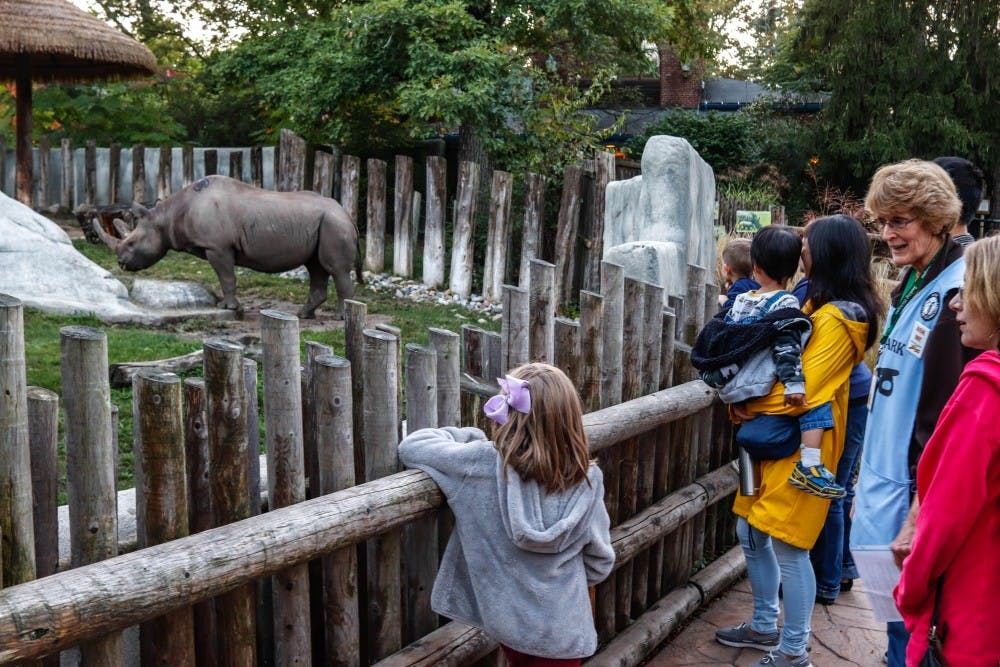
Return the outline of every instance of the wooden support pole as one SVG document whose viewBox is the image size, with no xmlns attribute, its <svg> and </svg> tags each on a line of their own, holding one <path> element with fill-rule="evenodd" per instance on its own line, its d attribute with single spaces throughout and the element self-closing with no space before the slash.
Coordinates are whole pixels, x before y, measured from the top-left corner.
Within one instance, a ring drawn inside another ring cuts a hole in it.
<svg viewBox="0 0 1000 667">
<path fill-rule="evenodd" d="M 209 339 L 204 342 L 204 376 L 206 400 L 206 420 L 211 492 L 215 526 L 223 526 L 248 518 L 251 513 L 247 486 L 248 428 L 244 407 L 246 403 L 246 385 L 244 376 L 243 347 L 236 343 L 219 339 Z M 219 663 L 231 667 L 257 664 L 255 586 L 250 582 L 228 590 L 215 601 Z"/>
<path fill-rule="evenodd" d="M 698 333 L 704 325 L 705 307 L 705 286 L 706 268 L 691 264 L 687 268 L 687 289 L 686 302 L 688 306 L 685 311 L 684 334 L 683 339 L 686 344 L 693 345 Z"/>
<path fill-rule="evenodd" d="M 332 355 L 316 356 L 311 382 L 311 392 L 314 396 L 315 422 L 319 452 L 319 494 L 324 495 L 352 487 L 355 483 L 351 364 L 347 359 Z M 360 649 L 361 645 L 357 550 L 353 545 L 332 552 L 323 558 L 324 625 L 326 663 L 334 667 L 358 667 L 360 663 Z"/>
<path fill-rule="evenodd" d="M 61 347 L 60 362 L 64 412 L 64 429 L 67 475 L 67 496 L 70 520 L 71 565 L 77 567 L 114 557 L 118 554 L 117 516 L 115 478 L 115 454 L 112 448 L 112 428 L 106 335 L 98 329 L 80 326 L 68 326 L 60 329 Z M 87 641 L 80 647 L 83 664 L 104 665 L 120 665 L 122 660 L 122 643 L 120 631 Z"/>
<path fill-rule="evenodd" d="M 312 393 L 312 374 L 315 370 L 316 358 L 323 355 L 333 355 L 333 347 L 314 341 L 305 341 L 305 360 L 301 372 L 303 454 L 306 484 L 306 497 L 316 497 L 319 493 L 319 449 L 318 436 L 315 426 L 314 402 L 318 399 Z"/>
<path fill-rule="evenodd" d="M 109 148 L 108 187 L 108 201 L 110 205 L 122 203 L 121 193 L 120 189 L 121 147 L 119 143 L 112 143 Z"/>
<path fill-rule="evenodd" d="M 612 152 L 604 151 L 597 151 L 595 157 L 595 175 L 592 188 L 593 195 L 590 202 L 592 213 L 591 217 L 593 222 L 589 234 L 588 244 L 586 250 L 586 263 L 584 272 L 583 283 L 585 289 L 594 290 L 600 289 L 601 282 L 600 271 L 603 258 L 604 242 L 604 226 L 606 202 L 606 190 L 609 182 L 615 180 L 615 157 Z"/>
<path fill-rule="evenodd" d="M 203 151 L 204 171 L 204 175 L 205 177 L 218 174 L 218 150 L 214 149 L 206 149 Z"/>
<path fill-rule="evenodd" d="M 38 579 L 57 572 L 59 559 L 58 548 L 58 531 L 57 502 L 59 475 L 57 451 L 58 447 L 58 420 L 59 398 L 55 392 L 39 387 L 27 387 L 27 420 L 30 457 L 32 500 L 32 513 L 34 533 L 36 573 Z"/>
<path fill-rule="evenodd" d="M 384 269 L 384 263 L 386 211 L 386 161 L 370 158 L 366 161 L 367 187 L 367 201 L 366 212 L 367 216 L 365 256 L 364 269 L 373 273 L 382 273 Z"/>
<path fill-rule="evenodd" d="M 601 376 L 604 344 L 602 322 L 603 318 L 604 300 L 603 295 L 583 289 L 580 293 L 580 348 L 581 370 L 580 394 L 584 412 L 593 412 L 600 408 Z"/>
<path fill-rule="evenodd" d="M 581 369 L 579 349 L 580 345 L 580 322 L 568 318 L 556 317 L 554 321 L 554 340 L 559 342 L 553 346 L 553 364 L 562 370 L 569 378 L 575 387 L 579 387 Z"/>
<path fill-rule="evenodd" d="M 392 474 L 398 471 L 398 458 L 396 453 L 399 416 L 397 410 L 399 341 L 395 335 L 373 329 L 363 331 L 364 381 L 364 430 L 366 481 L 372 481 Z M 379 535 L 368 542 L 367 554 L 368 628 L 369 654 L 376 660 L 400 650 L 402 643 L 401 592 L 400 588 L 401 546 L 401 531 L 395 530 Z"/>
<path fill-rule="evenodd" d="M 0 511 L 0 534 L 3 538 L 0 559 L 2 563 L 2 585 L 9 586 L 34 579 L 36 575 L 36 564 L 34 526 L 32 516 L 31 455 L 28 418 L 23 305 L 19 299 L 0 293 L 0 395 Z"/>
<path fill-rule="evenodd" d="M 143 203 L 147 201 L 145 195 L 146 185 L 145 154 L 145 146 L 140 143 L 132 146 L 132 168 L 131 181 L 132 185 L 131 202 Z"/>
<path fill-rule="evenodd" d="M 422 283 L 431 287 L 438 287 L 444 283 L 444 235 L 446 200 L 446 161 L 444 157 L 430 156 L 426 158 L 426 207 L 423 254 Z"/>
<path fill-rule="evenodd" d="M 313 164 L 313 177 L 312 190 L 322 196 L 329 198 L 333 196 L 335 157 L 331 152 L 317 150 L 314 155 Z"/>
<path fill-rule="evenodd" d="M 135 422 L 137 505 L 138 547 L 145 548 L 189 535 L 181 382 L 175 374 L 143 370 L 134 377 L 132 385 Z M 195 665 L 193 616 L 191 608 L 181 608 L 142 624 L 140 631 L 140 650 L 144 664 Z"/>
<path fill-rule="evenodd" d="M 169 145 L 165 144 L 160 146 L 159 150 L 156 195 L 157 199 L 164 199 L 170 195 L 173 191 L 172 178 L 172 154 L 173 148 Z"/>
<path fill-rule="evenodd" d="M 16 199 L 25 206 L 32 207 L 34 190 L 33 173 L 32 139 L 33 133 L 32 104 L 33 92 L 28 55 L 16 56 L 15 101 L 16 136 L 15 141 L 15 164 Z"/>
<path fill-rule="evenodd" d="M 529 262 L 530 281 L 529 298 L 529 361 L 537 361 L 550 362 L 553 357 L 555 305 L 555 276 L 557 267 L 550 263 L 536 259 Z"/>
<path fill-rule="evenodd" d="M 479 165 L 473 162 L 463 161 L 459 165 L 458 181 L 455 205 L 455 214 L 449 287 L 455 293 L 464 298 L 468 298 L 472 291 L 472 281 L 474 250 L 474 231 L 479 189 Z"/>
<path fill-rule="evenodd" d="M 285 127 L 280 130 L 279 147 L 279 167 L 276 179 L 276 191 L 300 191 L 305 189 L 306 179 L 306 165 L 307 145 L 305 139 Z"/>
<path fill-rule="evenodd" d="M 431 514 L 407 525 L 403 532 L 403 563 L 406 598 L 406 644 L 415 641 L 437 628 L 438 620 L 430 605 L 430 597 L 438 566 L 438 523 L 436 514 Z M 406 345 L 406 410 L 407 432 L 412 433 L 420 429 L 437 426 L 437 380 L 436 353 L 433 347 L 422 346 L 410 343 Z"/>
<path fill-rule="evenodd" d="M 488 216 L 488 231 L 483 283 L 483 297 L 493 302 L 501 298 L 501 286 L 506 280 L 507 272 L 507 262 L 513 177 L 509 172 L 495 170 L 492 177 L 490 205 Z"/>
<path fill-rule="evenodd" d="M 181 147 L 182 167 L 182 187 L 190 184 L 194 179 L 194 146 L 190 143 L 186 143 Z"/>
<path fill-rule="evenodd" d="M 411 220 L 414 212 L 413 203 L 413 159 L 409 156 L 396 154 L 394 174 L 395 184 L 394 190 L 393 269 L 393 274 L 409 278 L 413 272 L 413 247 L 416 240 L 411 234 Z"/>
<path fill-rule="evenodd" d="M 38 162 L 39 166 L 37 182 L 37 189 L 35 207 L 39 210 L 47 209 L 51 203 L 51 140 L 50 136 L 46 134 L 39 137 L 38 146 Z"/>
<path fill-rule="evenodd" d="M 365 481 L 363 408 L 364 404 L 364 364 L 363 347 L 364 341 L 363 332 L 366 327 L 367 313 L 367 305 L 363 302 L 345 298 L 345 318 L 344 322 L 345 356 L 351 364 L 352 370 L 351 376 L 353 399 L 353 434 L 355 445 L 355 476 L 359 483 Z"/>
<path fill-rule="evenodd" d="M 305 501 L 305 466 L 303 450 L 301 378 L 298 317 L 273 310 L 265 310 L 260 312 L 263 367 L 265 439 L 268 468 L 268 496 L 270 509 L 284 507 Z M 311 663 L 311 633 L 309 607 L 309 585 L 308 568 L 304 563 L 279 572 L 273 578 L 275 646 L 275 662 L 279 665 Z"/>
<path fill-rule="evenodd" d="M 97 189 L 96 156 L 96 142 L 93 140 L 88 140 L 85 145 L 84 154 L 84 179 L 85 195 L 84 200 L 87 205 L 96 205 L 97 201 L 96 193 Z"/>
<path fill-rule="evenodd" d="M 530 269 L 529 264 L 531 259 L 540 259 L 543 238 L 542 238 L 544 202 L 546 187 L 546 178 L 541 175 L 529 172 L 525 178 L 525 191 L 523 229 L 521 252 L 521 258 L 518 275 L 518 282 L 520 287 L 527 289 L 530 284 Z"/>
<path fill-rule="evenodd" d="M 527 362 L 529 358 L 529 291 L 523 288 L 505 284 L 503 288 L 503 306 L 501 328 L 501 365 L 503 372 L 521 365 Z"/>
<path fill-rule="evenodd" d="M 360 173 L 361 165 L 360 158 L 350 155 L 344 155 L 342 160 L 341 193 L 341 205 L 345 208 L 354 224 L 358 226 L 359 220 L 360 182 Z"/>
<path fill-rule="evenodd" d="M 438 394 L 436 402 L 437 408 L 437 419 L 436 423 L 439 427 L 459 425 L 461 420 L 460 379 L 460 336 L 453 331 L 432 327 L 429 331 L 429 345 L 435 349 L 437 374 L 436 383 Z"/>
<path fill-rule="evenodd" d="M 251 147 L 250 154 L 250 182 L 254 187 L 263 188 L 263 148 L 259 146 Z"/>
<path fill-rule="evenodd" d="M 557 226 L 557 232 L 555 246 L 555 263 L 557 270 L 554 286 L 555 303 L 558 310 L 570 300 L 572 294 L 576 247 L 582 195 L 582 168 L 576 164 L 567 168 L 564 173 L 563 187 Z"/>
<path fill-rule="evenodd" d="M 74 204 L 74 180 L 75 176 L 74 163 L 74 156 L 72 146 L 72 140 L 68 138 L 64 138 L 60 140 L 61 160 L 60 199 L 60 208 L 65 211 L 72 211 Z"/>
<path fill-rule="evenodd" d="M 234 150 L 229 153 L 228 175 L 232 178 L 240 181 L 244 181 L 243 174 L 243 152 L 238 150 Z"/>
</svg>

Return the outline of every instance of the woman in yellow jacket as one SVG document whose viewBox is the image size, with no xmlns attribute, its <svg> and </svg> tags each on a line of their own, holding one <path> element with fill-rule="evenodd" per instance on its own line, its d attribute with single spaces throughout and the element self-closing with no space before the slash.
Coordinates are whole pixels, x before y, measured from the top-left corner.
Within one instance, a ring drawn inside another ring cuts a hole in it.
<svg viewBox="0 0 1000 667">
<path fill-rule="evenodd" d="M 738 517 L 737 532 L 746 557 L 754 604 L 752 621 L 716 632 L 717 641 L 728 646 L 758 648 L 770 651 L 758 665 L 810 667 L 807 647 L 817 584 L 808 554 L 823 527 L 830 501 L 801 491 L 787 482 L 799 457 L 798 451 L 785 459 L 760 462 L 761 484 L 756 496 L 738 495 L 733 510 Z M 874 292 L 870 266 L 870 244 L 862 225 L 852 218 L 838 214 L 818 219 L 807 227 L 803 247 L 803 266 L 810 281 L 805 310 L 810 316 L 814 330 L 803 353 L 803 368 L 809 405 L 832 402 L 834 428 L 824 433 L 821 452 L 822 464 L 835 471 L 843 448 L 850 373 L 874 341 L 880 306 Z M 778 381 L 769 395 L 732 408 L 734 415 L 744 421 L 760 413 L 798 415 L 809 408 L 784 405 L 784 386 Z M 777 627 L 779 584 L 783 587 L 785 618 L 780 638 Z"/>
</svg>

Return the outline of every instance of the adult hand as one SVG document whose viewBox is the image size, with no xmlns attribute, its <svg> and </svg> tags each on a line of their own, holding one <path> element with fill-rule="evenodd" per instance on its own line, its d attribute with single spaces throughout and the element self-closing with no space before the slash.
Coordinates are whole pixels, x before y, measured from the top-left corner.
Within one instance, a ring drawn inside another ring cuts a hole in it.
<svg viewBox="0 0 1000 667">
<path fill-rule="evenodd" d="M 916 520 L 919 509 L 919 500 L 915 496 L 907 516 L 896 538 L 890 543 L 889 547 L 898 568 L 902 569 L 904 559 L 910 554 L 912 547 L 912 541 L 914 536 Z"/>
<path fill-rule="evenodd" d="M 800 393 L 784 394 L 784 401 L 785 405 L 788 405 L 802 407 L 806 407 L 807 405 L 805 394 Z"/>
<path fill-rule="evenodd" d="M 754 418 L 756 415 L 748 410 L 746 403 L 735 403 L 730 406 L 732 413 L 742 422 L 748 421 Z"/>
</svg>

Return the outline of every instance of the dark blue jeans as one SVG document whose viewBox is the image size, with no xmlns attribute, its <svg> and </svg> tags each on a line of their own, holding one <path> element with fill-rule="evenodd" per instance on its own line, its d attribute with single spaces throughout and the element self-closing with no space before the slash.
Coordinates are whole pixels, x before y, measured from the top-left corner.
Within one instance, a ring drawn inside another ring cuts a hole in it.
<svg viewBox="0 0 1000 667">
<path fill-rule="evenodd" d="M 857 578 L 858 574 L 849 548 L 851 524 L 850 511 L 853 503 L 855 474 L 862 448 L 868 411 L 865 403 L 863 399 L 850 403 L 847 414 L 844 450 L 837 466 L 836 482 L 846 488 L 845 498 L 831 500 L 826 522 L 810 554 L 817 581 L 817 596 L 835 600 L 839 595 L 841 578 Z"/>
</svg>

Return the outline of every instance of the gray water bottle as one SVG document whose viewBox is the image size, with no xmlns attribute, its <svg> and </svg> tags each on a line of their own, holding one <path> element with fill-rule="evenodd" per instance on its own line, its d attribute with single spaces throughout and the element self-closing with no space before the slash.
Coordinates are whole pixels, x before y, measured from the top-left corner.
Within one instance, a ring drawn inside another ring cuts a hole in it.
<svg viewBox="0 0 1000 667">
<path fill-rule="evenodd" d="M 742 496 L 756 496 L 760 487 L 760 474 L 759 465 L 741 445 L 738 452 L 739 489 Z"/>
</svg>

